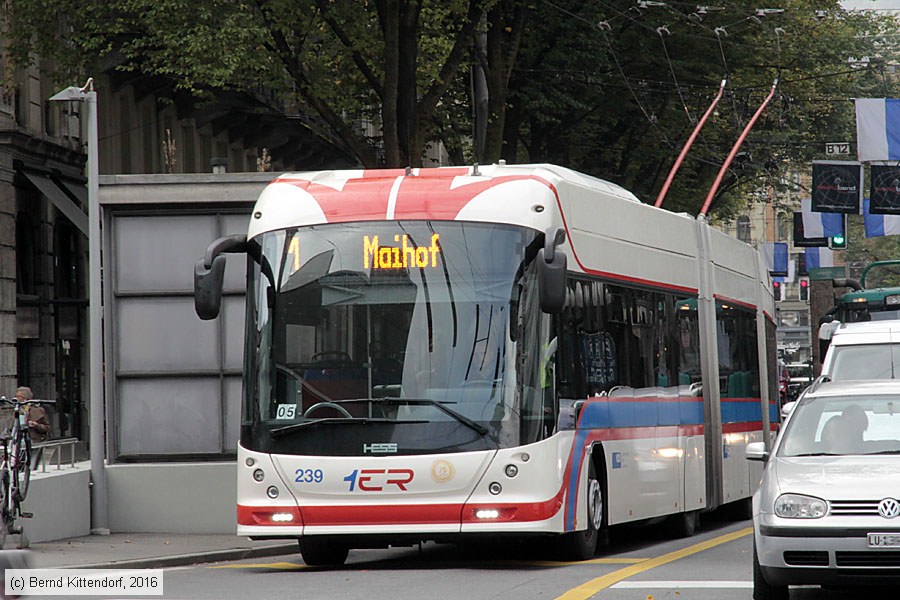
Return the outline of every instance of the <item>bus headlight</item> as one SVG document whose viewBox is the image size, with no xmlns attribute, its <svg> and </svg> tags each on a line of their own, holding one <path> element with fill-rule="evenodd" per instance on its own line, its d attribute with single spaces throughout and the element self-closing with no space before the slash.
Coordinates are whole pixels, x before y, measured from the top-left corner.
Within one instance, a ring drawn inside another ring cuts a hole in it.
<svg viewBox="0 0 900 600">
<path fill-rule="evenodd" d="M 494 495 L 499 495 L 502 491 L 502 487 L 500 483 L 496 482 L 493 482 L 489 484 L 489 492 Z"/>
<path fill-rule="evenodd" d="M 254 480 L 258 482 L 262 482 L 263 481 L 265 477 L 264 473 L 262 469 L 257 469 L 253 471 L 252 476 Z"/>
<path fill-rule="evenodd" d="M 266 493 L 269 498 L 274 499 L 278 497 L 279 495 L 279 491 L 277 487 L 273 486 L 269 486 Z"/>
<path fill-rule="evenodd" d="M 508 464 L 505 468 L 505 472 L 506 476 L 510 478 L 514 478 L 518 473 L 518 467 L 513 464 Z"/>
</svg>

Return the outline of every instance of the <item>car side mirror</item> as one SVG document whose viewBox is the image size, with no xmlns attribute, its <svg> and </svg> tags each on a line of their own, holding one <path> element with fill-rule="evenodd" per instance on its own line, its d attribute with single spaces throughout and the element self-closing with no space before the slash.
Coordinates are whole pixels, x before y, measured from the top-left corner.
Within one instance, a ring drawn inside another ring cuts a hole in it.
<svg viewBox="0 0 900 600">
<path fill-rule="evenodd" d="M 745 458 L 748 460 L 764 462 L 769 458 L 769 453 L 766 449 L 765 442 L 753 442 L 746 445 L 745 450 Z"/>
</svg>

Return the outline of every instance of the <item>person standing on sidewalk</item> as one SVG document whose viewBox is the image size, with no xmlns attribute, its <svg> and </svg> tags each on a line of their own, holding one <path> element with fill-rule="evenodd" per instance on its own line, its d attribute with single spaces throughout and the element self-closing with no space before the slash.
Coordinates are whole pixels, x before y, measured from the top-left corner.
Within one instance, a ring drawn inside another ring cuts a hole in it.
<svg viewBox="0 0 900 600">
<path fill-rule="evenodd" d="M 26 418 L 29 428 L 32 442 L 41 442 L 47 440 L 50 436 L 51 427 L 46 410 L 39 406 L 36 406 L 29 403 L 33 398 L 33 394 L 30 387 L 24 386 L 17 388 L 15 396 L 17 401 L 21 402 L 25 402 Z"/>
</svg>

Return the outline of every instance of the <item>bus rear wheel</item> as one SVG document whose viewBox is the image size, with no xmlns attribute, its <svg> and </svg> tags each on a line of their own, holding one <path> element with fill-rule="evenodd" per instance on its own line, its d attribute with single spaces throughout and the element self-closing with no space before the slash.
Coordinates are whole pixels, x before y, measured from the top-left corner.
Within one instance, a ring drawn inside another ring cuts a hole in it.
<svg viewBox="0 0 900 600">
<path fill-rule="evenodd" d="M 305 563 L 310 566 L 333 566 L 342 565 L 347 559 L 349 552 L 349 547 L 345 544 L 332 540 L 309 537 L 299 540 L 300 553 Z"/>
</svg>

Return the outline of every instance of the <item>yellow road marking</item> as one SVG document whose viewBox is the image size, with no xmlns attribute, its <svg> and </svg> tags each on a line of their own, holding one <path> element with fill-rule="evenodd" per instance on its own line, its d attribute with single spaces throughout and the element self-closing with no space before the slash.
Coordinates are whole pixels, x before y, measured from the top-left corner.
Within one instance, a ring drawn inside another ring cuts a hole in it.
<svg viewBox="0 0 900 600">
<path fill-rule="evenodd" d="M 649 559 L 643 558 L 614 557 L 610 558 L 599 558 L 580 561 L 530 561 L 526 564 L 534 566 L 560 566 L 594 564 L 632 564 L 641 563 Z"/>
<path fill-rule="evenodd" d="M 752 534 L 754 528 L 750 527 L 728 534 L 724 535 L 654 558 L 648 559 L 637 564 L 620 569 L 585 583 L 564 593 L 554 600 L 584 600 L 590 598 L 600 591 L 609 587 L 614 584 L 633 576 L 651 569 L 738 539 Z"/>
<path fill-rule="evenodd" d="M 282 562 L 275 562 L 273 563 L 260 563 L 225 565 L 219 565 L 211 566 L 208 568 L 217 569 L 223 569 L 230 568 L 234 569 L 253 568 L 284 569 L 301 569 L 306 568 L 306 565 L 296 563 Z"/>
</svg>

